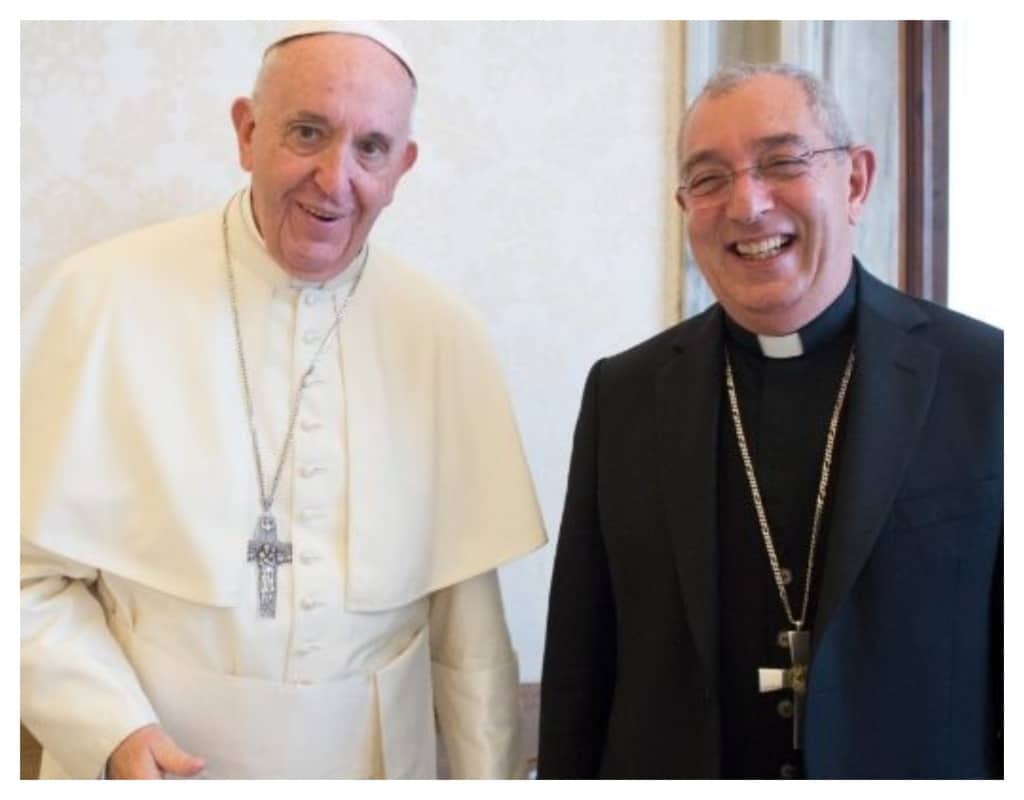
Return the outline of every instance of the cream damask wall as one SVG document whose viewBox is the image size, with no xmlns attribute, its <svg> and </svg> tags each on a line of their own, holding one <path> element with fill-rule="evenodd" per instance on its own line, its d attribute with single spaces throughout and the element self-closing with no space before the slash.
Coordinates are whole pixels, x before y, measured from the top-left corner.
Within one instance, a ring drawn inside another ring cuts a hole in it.
<svg viewBox="0 0 1024 800">
<path fill-rule="evenodd" d="M 550 535 L 557 531 L 575 417 L 586 371 L 595 359 L 647 337 L 663 327 L 662 297 L 670 254 L 669 209 L 673 167 L 669 92 L 671 23 L 506 23 L 394 22 L 416 62 L 421 86 L 416 125 L 421 157 L 376 226 L 373 239 L 456 289 L 484 314 L 507 376 Z M 249 92 L 263 46 L 282 26 L 274 23 L 127 23 L 42 22 L 22 24 L 22 297 L 27 300 L 53 262 L 89 244 L 142 225 L 219 206 L 246 179 L 237 164 L 228 110 L 233 97 Z M 501 570 L 504 597 L 524 681 L 538 680 L 553 547 Z"/>
</svg>

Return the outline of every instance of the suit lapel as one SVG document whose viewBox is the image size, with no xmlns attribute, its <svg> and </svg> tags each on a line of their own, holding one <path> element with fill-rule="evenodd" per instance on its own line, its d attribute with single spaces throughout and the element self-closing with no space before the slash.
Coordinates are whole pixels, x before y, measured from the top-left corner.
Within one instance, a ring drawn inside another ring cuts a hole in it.
<svg viewBox="0 0 1024 800">
<path fill-rule="evenodd" d="M 856 340 L 857 358 L 844 423 L 847 427 L 832 494 L 833 500 L 826 561 L 813 629 L 817 643 L 866 562 L 890 512 L 921 433 L 934 391 L 940 355 L 937 349 L 910 334 L 913 329 L 927 324 L 927 317 L 918 306 L 861 270 Z"/>
<path fill-rule="evenodd" d="M 718 669 L 716 609 L 717 605 L 716 508 L 718 421 L 722 375 L 722 328 L 720 307 L 715 306 L 682 332 L 676 343 L 676 351 L 658 375 L 656 401 L 658 444 L 658 480 L 682 591 L 685 610 L 710 690 L 716 690 Z"/>
</svg>

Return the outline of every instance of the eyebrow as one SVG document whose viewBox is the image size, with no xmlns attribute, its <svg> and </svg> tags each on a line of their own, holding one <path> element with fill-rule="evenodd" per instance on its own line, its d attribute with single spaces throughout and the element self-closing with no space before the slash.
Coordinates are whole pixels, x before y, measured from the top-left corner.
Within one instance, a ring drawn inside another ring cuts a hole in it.
<svg viewBox="0 0 1024 800">
<path fill-rule="evenodd" d="M 288 116 L 285 121 L 285 125 L 297 122 L 307 122 L 320 124 L 325 126 L 329 125 L 329 120 L 323 115 L 308 111 L 301 110 Z"/>
<path fill-rule="evenodd" d="M 777 147 L 792 145 L 804 147 L 809 147 L 808 141 L 801 135 L 787 132 L 763 137 L 755 140 L 754 145 L 759 152 Z M 713 162 L 724 163 L 725 161 L 719 151 L 713 148 L 708 148 L 692 154 L 682 165 L 681 174 L 685 174 L 694 166 L 703 162 Z"/>
<path fill-rule="evenodd" d="M 285 120 L 283 124 L 284 127 L 297 123 L 312 123 L 321 125 L 330 129 L 331 125 L 330 121 L 325 115 L 310 111 L 301 110 L 296 112 Z M 383 132 L 374 129 L 359 137 L 365 140 L 372 140 L 390 149 L 394 142 L 394 137 Z"/>
</svg>

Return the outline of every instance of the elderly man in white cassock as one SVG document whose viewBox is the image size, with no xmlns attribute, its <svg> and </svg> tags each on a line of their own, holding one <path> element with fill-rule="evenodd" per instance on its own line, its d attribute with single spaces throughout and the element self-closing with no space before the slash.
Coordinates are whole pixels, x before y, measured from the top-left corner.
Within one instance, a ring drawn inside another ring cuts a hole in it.
<svg viewBox="0 0 1024 800">
<path fill-rule="evenodd" d="M 480 321 L 457 300 L 368 241 L 369 230 L 418 154 L 409 129 L 417 82 L 403 47 L 379 25 L 327 23 L 296 28 L 267 49 L 252 99 L 238 99 L 231 109 L 242 164 L 252 184 L 214 212 L 148 228 L 90 248 L 60 264 L 23 316 L 21 718 L 44 747 L 43 777 L 434 777 L 436 716 L 454 777 L 510 777 L 526 771 L 518 731 L 518 669 L 505 624 L 496 567 L 544 544 L 543 528 L 507 394 Z"/>
</svg>

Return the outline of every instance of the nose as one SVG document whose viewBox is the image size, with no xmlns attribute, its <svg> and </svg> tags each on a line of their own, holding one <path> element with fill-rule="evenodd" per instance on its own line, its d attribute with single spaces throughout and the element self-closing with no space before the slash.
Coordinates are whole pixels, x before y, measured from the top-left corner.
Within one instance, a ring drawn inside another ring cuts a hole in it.
<svg viewBox="0 0 1024 800">
<path fill-rule="evenodd" d="M 314 181 L 322 193 L 327 197 L 336 198 L 345 191 L 352 174 L 351 153 L 351 147 L 347 141 L 340 141 L 324 149 L 319 155 L 314 174 Z"/>
<path fill-rule="evenodd" d="M 729 218 L 738 222 L 748 223 L 756 221 L 760 216 L 774 207 L 774 199 L 772 189 L 757 173 L 756 169 L 751 169 L 735 173 L 729 189 L 729 198 L 727 204 L 727 211 Z"/>
</svg>

